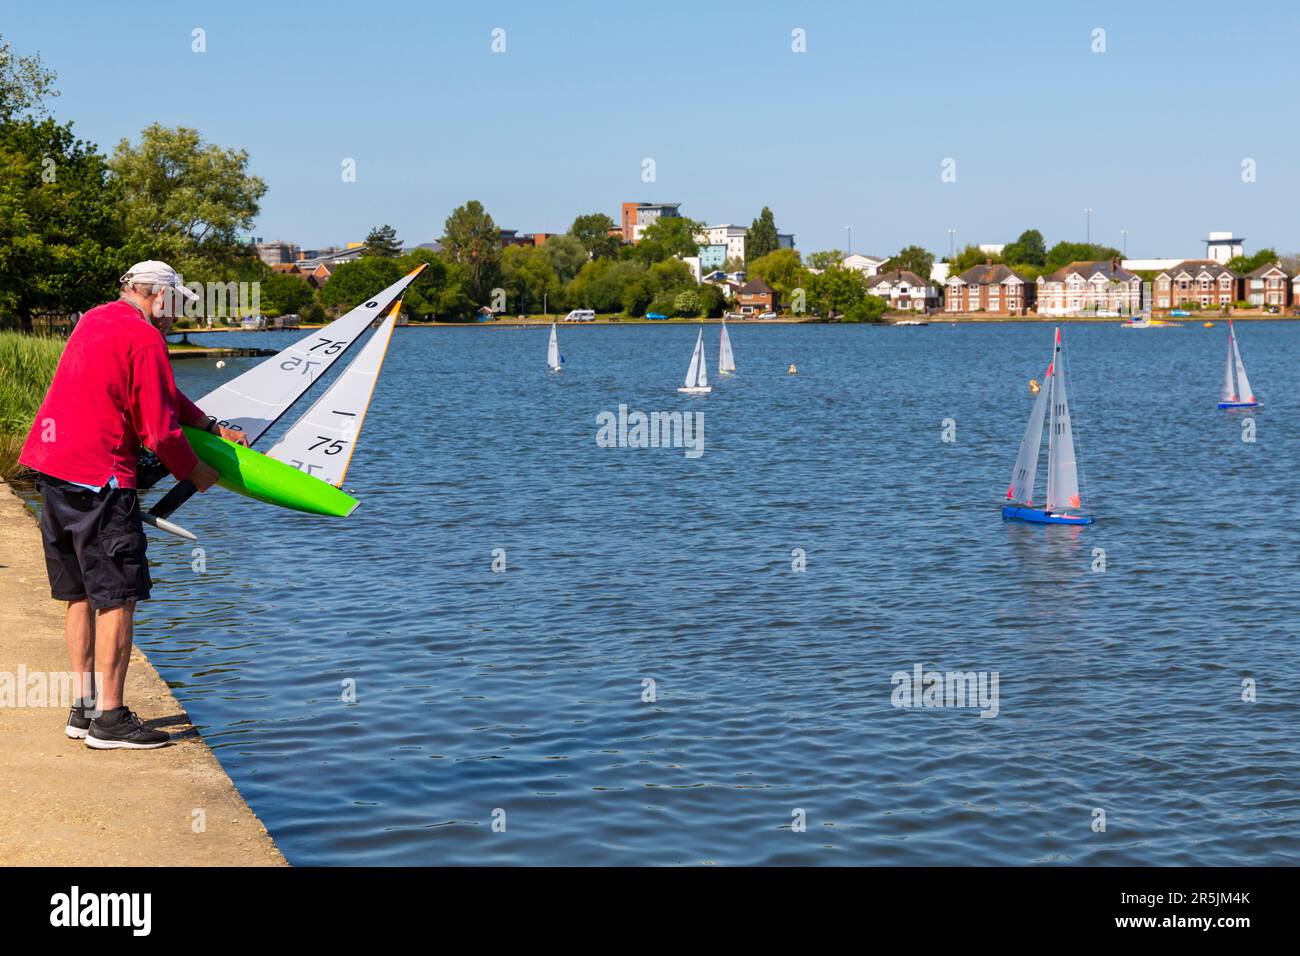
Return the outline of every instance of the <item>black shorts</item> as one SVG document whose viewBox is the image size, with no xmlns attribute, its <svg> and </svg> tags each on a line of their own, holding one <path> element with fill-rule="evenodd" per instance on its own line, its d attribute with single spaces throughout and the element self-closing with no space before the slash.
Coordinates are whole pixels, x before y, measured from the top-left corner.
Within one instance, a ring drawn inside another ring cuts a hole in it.
<svg viewBox="0 0 1300 956">
<path fill-rule="evenodd" d="M 41 474 L 36 484 L 42 496 L 41 531 L 52 597 L 57 600 L 74 601 L 88 598 L 94 609 L 116 608 L 130 602 L 149 599 L 151 583 L 146 553 L 147 547 L 136 490 L 104 487 L 98 492 Z"/>
</svg>

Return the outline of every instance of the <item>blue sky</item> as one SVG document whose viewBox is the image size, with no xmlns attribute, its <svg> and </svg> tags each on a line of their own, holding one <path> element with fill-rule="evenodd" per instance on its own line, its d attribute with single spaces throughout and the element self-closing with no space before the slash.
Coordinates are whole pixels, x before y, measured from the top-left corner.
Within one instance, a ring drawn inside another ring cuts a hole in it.
<svg viewBox="0 0 1300 956">
<path fill-rule="evenodd" d="M 1194 256 L 1210 229 L 1231 229 L 1257 247 L 1300 250 L 1300 124 L 1294 104 L 1300 85 L 1300 14 L 1295 3 L 910 3 L 377 3 L 224 3 L 209 9 L 173 3 L 133 3 L 128 17 L 100 3 L 9 6 L 0 31 L 20 53 L 38 51 L 59 76 L 55 114 L 105 150 L 152 122 L 197 127 L 210 142 L 245 148 L 269 188 L 254 235 L 316 246 L 361 239 L 371 226 L 387 222 L 410 244 L 435 238 L 452 207 L 479 198 L 501 227 L 562 232 L 580 212 L 603 211 L 616 218 L 621 200 L 673 200 L 693 219 L 748 224 L 766 204 L 803 251 L 843 246 L 851 224 L 854 250 L 885 255 L 914 242 L 943 255 L 954 227 L 958 243 L 1011 241 L 1026 227 L 1040 228 L 1050 242 L 1084 239 L 1086 207 L 1092 207 L 1092 238 L 1119 246 L 1126 229 L 1130 256 Z M 206 30 L 207 53 L 191 52 L 191 30 Z M 343 159 L 357 160 L 357 182 L 341 182 Z M 807 53 L 792 52 L 791 30 L 806 30 Z M 655 159 L 657 181 L 642 183 L 642 159 Z M 505 29 L 506 52 L 491 52 L 492 29 Z M 941 163 L 956 160 L 956 182 L 941 182 Z M 1255 160 L 1256 182 L 1242 183 L 1242 160 Z M 1094 28 L 1105 29 L 1106 52 L 1092 52 Z"/>
</svg>

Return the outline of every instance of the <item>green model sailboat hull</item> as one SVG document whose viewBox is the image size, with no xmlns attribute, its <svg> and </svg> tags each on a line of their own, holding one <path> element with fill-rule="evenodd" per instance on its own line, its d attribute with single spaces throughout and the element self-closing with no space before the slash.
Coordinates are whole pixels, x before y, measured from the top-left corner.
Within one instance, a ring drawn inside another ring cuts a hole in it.
<svg viewBox="0 0 1300 956">
<path fill-rule="evenodd" d="M 229 490 L 256 500 L 306 513 L 346 517 L 356 508 L 358 502 L 340 489 L 282 462 L 207 432 L 184 426 L 183 431 L 198 457 L 219 473 L 218 484 Z"/>
</svg>

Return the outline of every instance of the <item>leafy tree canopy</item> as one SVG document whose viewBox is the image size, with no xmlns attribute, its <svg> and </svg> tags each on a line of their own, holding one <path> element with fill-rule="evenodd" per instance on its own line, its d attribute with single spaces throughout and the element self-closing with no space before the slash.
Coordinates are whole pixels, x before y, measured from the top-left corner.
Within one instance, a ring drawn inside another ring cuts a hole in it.
<svg viewBox="0 0 1300 956">
<path fill-rule="evenodd" d="M 395 229 L 386 224 L 370 230 L 365 241 L 365 255 L 387 258 L 396 258 L 402 254 L 402 242 L 398 239 Z"/>
<path fill-rule="evenodd" d="M 745 252 L 747 263 L 751 262 L 779 249 L 779 240 L 773 214 L 769 207 L 764 206 L 760 214 L 753 222 L 747 234 Z"/>
<path fill-rule="evenodd" d="M 616 223 L 608 216 L 600 212 L 577 216 L 567 234 L 578 240 L 591 258 L 611 258 L 618 254 L 621 243 L 619 238 L 610 234 L 616 227 Z"/>
<path fill-rule="evenodd" d="M 929 279 L 934 263 L 934 256 L 923 248 L 915 245 L 911 245 L 904 248 L 881 267 L 880 271 L 904 270 L 911 271 L 924 280 Z"/>
<path fill-rule="evenodd" d="M 473 199 L 453 211 L 445 222 L 442 249 L 447 258 L 461 267 L 468 278 L 466 291 L 472 299 L 482 305 L 487 303 L 500 277 L 501 246 L 499 230 L 480 202 Z"/>
<path fill-rule="evenodd" d="M 17 317 L 25 329 L 31 330 L 34 316 L 42 312 L 68 312 L 87 308 L 116 296 L 116 278 L 130 265 L 120 247 L 123 237 L 116 185 L 110 180 L 106 159 L 93 145 L 76 139 L 70 124 L 60 125 L 51 120 L 21 119 L 0 123 L 0 315 Z"/>
</svg>

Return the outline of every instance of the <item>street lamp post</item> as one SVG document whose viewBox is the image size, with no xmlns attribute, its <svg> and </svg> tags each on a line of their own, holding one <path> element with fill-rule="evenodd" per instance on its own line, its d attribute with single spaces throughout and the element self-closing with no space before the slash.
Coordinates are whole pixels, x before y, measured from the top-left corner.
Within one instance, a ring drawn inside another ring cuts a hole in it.
<svg viewBox="0 0 1300 956">
<path fill-rule="evenodd" d="M 952 228 L 947 230 L 950 238 L 950 252 L 949 261 L 952 262 L 955 257 L 955 236 L 956 230 Z"/>
</svg>

